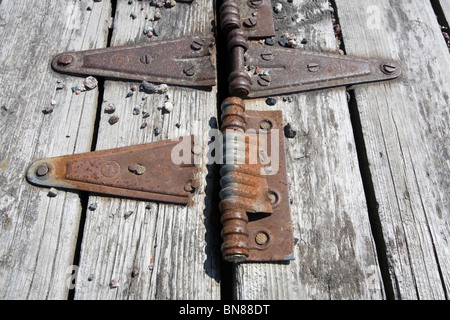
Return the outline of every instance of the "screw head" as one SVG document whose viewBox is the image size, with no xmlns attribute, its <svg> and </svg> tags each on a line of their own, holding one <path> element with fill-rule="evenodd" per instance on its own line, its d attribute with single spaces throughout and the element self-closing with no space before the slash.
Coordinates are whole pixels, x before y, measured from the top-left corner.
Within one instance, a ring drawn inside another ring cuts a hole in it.
<svg viewBox="0 0 450 320">
<path fill-rule="evenodd" d="M 273 126 L 270 120 L 264 119 L 266 120 L 262 120 L 259 125 L 262 130 L 269 131 L 271 130 Z"/>
<path fill-rule="evenodd" d="M 74 59 L 72 55 L 63 55 L 58 58 L 58 64 L 66 66 L 67 65 L 68 65 L 73 62 Z"/>
<path fill-rule="evenodd" d="M 251 7 L 255 8 L 261 6 L 263 4 L 263 0 L 249 0 L 247 3 L 249 7 Z"/>
<path fill-rule="evenodd" d="M 50 165 L 47 163 L 43 163 L 38 166 L 35 172 L 36 176 L 41 177 L 47 176 L 50 171 Z"/>
<path fill-rule="evenodd" d="M 259 245 L 264 245 L 268 243 L 269 239 L 269 237 L 267 233 L 263 232 L 259 232 L 256 236 L 255 238 L 255 242 Z"/>
<path fill-rule="evenodd" d="M 144 174 L 146 170 L 145 166 L 140 164 L 134 163 L 130 165 L 129 164 L 129 168 L 128 166 L 129 171 L 137 175 L 142 175 Z"/>
<path fill-rule="evenodd" d="M 203 46 L 203 43 L 202 42 L 198 40 L 194 40 L 191 45 L 191 49 L 196 51 L 200 50 Z"/>
<path fill-rule="evenodd" d="M 257 81 L 260 86 L 264 86 L 265 87 L 270 85 L 271 79 L 270 75 L 266 74 L 259 74 L 259 79 Z"/>
<path fill-rule="evenodd" d="M 384 63 L 381 67 L 382 72 L 386 74 L 390 74 L 394 73 L 397 69 L 397 68 L 394 64 L 390 63 Z"/>
<path fill-rule="evenodd" d="M 256 17 L 250 17 L 246 19 L 245 19 L 243 23 L 245 27 L 250 28 L 255 27 L 257 25 L 257 21 Z"/>
<path fill-rule="evenodd" d="M 318 72 L 320 69 L 320 65 L 317 63 L 309 63 L 307 66 L 308 71 L 313 72 Z"/>
<path fill-rule="evenodd" d="M 189 66 L 185 68 L 184 67 L 183 71 L 186 75 L 186 76 L 190 77 L 195 75 L 196 71 L 195 72 L 195 67 L 193 66 Z"/>
<path fill-rule="evenodd" d="M 151 63 L 153 59 L 151 55 L 149 54 L 145 54 L 145 55 L 141 57 L 141 60 L 140 58 L 141 63 L 145 64 L 149 64 Z"/>
<path fill-rule="evenodd" d="M 261 54 L 261 58 L 266 61 L 270 61 L 274 59 L 274 56 L 272 52 L 265 52 Z"/>
</svg>

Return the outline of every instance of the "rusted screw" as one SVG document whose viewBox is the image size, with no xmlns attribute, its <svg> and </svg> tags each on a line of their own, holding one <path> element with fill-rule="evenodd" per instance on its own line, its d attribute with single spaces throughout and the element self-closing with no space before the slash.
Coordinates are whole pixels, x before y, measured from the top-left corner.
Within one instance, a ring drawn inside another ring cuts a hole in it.
<svg viewBox="0 0 450 320">
<path fill-rule="evenodd" d="M 279 196 L 276 192 L 272 191 L 269 191 L 268 194 L 268 196 L 272 205 L 274 206 L 275 205 L 279 202 Z"/>
<path fill-rule="evenodd" d="M 398 68 L 394 65 L 389 63 L 384 63 L 386 64 L 383 64 L 381 68 L 382 72 L 386 74 L 390 74 L 394 73 L 397 69 Z"/>
<path fill-rule="evenodd" d="M 142 175 L 144 174 L 146 170 L 145 166 L 141 165 L 142 164 L 133 163 L 128 167 L 129 171 L 137 175 Z"/>
<path fill-rule="evenodd" d="M 270 75 L 265 74 L 261 74 L 260 73 L 259 78 L 257 81 L 260 86 L 269 86 L 271 79 Z"/>
<path fill-rule="evenodd" d="M 147 54 L 141 57 L 141 62 L 145 64 L 149 64 L 151 63 L 153 59 L 150 54 Z"/>
<path fill-rule="evenodd" d="M 310 63 L 307 65 L 307 69 L 311 72 L 318 72 L 320 69 L 320 65 L 316 63 Z"/>
<path fill-rule="evenodd" d="M 64 55 L 60 56 L 58 60 L 58 64 L 66 66 L 67 65 L 68 65 L 73 62 L 73 56 L 69 55 Z"/>
<path fill-rule="evenodd" d="M 273 53 L 269 52 L 266 52 L 261 54 L 261 58 L 266 61 L 270 61 L 273 60 L 274 56 Z"/>
<path fill-rule="evenodd" d="M 260 127 L 263 131 L 264 130 L 268 131 L 272 129 L 272 123 L 268 120 L 264 120 L 260 122 Z"/>
<path fill-rule="evenodd" d="M 257 19 L 254 17 L 250 17 L 245 20 L 244 21 L 243 23 L 245 27 L 250 28 L 255 27 L 257 24 Z"/>
<path fill-rule="evenodd" d="M 203 43 L 197 40 L 194 40 L 191 45 L 191 49 L 194 50 L 198 51 L 199 50 L 203 47 Z"/>
<path fill-rule="evenodd" d="M 267 243 L 269 239 L 268 235 L 264 232 L 260 232 L 256 235 L 255 240 L 258 245 L 263 245 L 267 244 Z"/>
<path fill-rule="evenodd" d="M 194 76 L 195 74 L 195 67 L 193 66 L 190 66 L 186 67 L 183 71 L 186 75 L 190 77 L 190 76 Z"/>
<path fill-rule="evenodd" d="M 263 0 L 249 0 L 247 4 L 251 7 L 258 7 L 262 5 L 263 4 Z"/>
<path fill-rule="evenodd" d="M 48 163 L 44 163 L 40 165 L 39 165 L 36 170 L 35 172 L 38 177 L 43 177 L 47 175 L 49 173 L 50 169 L 50 168 Z"/>
</svg>

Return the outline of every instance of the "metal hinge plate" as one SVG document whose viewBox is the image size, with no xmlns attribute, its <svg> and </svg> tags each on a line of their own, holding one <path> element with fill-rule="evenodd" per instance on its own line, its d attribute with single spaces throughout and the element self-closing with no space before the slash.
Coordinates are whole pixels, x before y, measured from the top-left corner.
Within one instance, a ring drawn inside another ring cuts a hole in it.
<svg viewBox="0 0 450 320">
<path fill-rule="evenodd" d="M 190 204 L 192 192 L 199 184 L 195 177 L 199 167 L 194 165 L 193 153 L 187 164 L 175 164 L 172 158 L 172 152 L 179 141 L 168 140 L 139 145 L 51 158 L 37 161 L 30 166 L 27 173 L 28 182 L 42 186 L 79 190 L 122 197 L 179 204 Z M 185 141 L 194 141 L 193 136 L 180 138 Z"/>
<path fill-rule="evenodd" d="M 294 260 L 293 252 L 294 240 L 290 208 L 289 190 L 288 186 L 283 128 L 283 120 L 282 111 L 255 111 L 245 110 L 246 129 L 260 130 L 262 124 L 267 124 L 268 128 L 268 141 L 273 133 L 278 135 L 278 150 L 273 150 L 269 142 L 266 151 L 268 155 L 273 155 L 276 151 L 279 157 L 278 161 L 279 165 L 274 175 L 269 174 L 265 176 L 267 181 L 272 206 L 273 214 L 248 213 L 249 222 L 247 226 L 249 234 L 249 239 L 248 243 L 250 251 L 247 261 L 263 262 L 264 261 L 277 261 Z"/>
<path fill-rule="evenodd" d="M 214 86 L 216 82 L 216 77 L 214 45 L 215 40 L 212 35 L 199 35 L 197 36 L 188 36 L 176 39 L 152 41 L 152 43 L 127 46 L 122 46 L 91 50 L 63 53 L 56 56 L 52 62 L 53 69 L 59 72 L 80 75 L 99 76 L 109 78 L 141 81 L 144 80 L 152 82 L 163 83 L 184 86 L 192 86 L 197 87 Z"/>
<path fill-rule="evenodd" d="M 254 98 L 275 95 L 287 94 L 334 87 L 390 80 L 400 77 L 401 69 L 397 62 L 377 59 L 367 59 L 328 53 L 315 53 L 297 49 L 275 48 L 258 43 L 250 43 L 247 53 L 246 65 L 251 75 L 251 88 L 248 98 Z"/>
</svg>

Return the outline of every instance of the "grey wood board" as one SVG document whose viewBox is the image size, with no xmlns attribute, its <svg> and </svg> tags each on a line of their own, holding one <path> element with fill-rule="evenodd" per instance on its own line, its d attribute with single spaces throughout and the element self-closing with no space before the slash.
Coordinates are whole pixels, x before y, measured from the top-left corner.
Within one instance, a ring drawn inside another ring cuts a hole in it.
<svg viewBox="0 0 450 320">
<path fill-rule="evenodd" d="M 439 2 L 444 13 L 445 17 L 447 21 L 447 23 L 450 23 L 450 1 L 446 0 L 440 0 Z M 448 30 L 447 31 L 448 33 Z"/>
<path fill-rule="evenodd" d="M 0 51 L 0 101 L 1 109 L 0 126 L 1 134 L 0 163 L 0 215 L 1 219 L 0 248 L 0 299 L 66 299 L 69 291 L 82 207 L 78 193 L 58 191 L 56 197 L 48 197 L 49 188 L 40 188 L 30 185 L 25 178 L 26 169 L 34 160 L 67 154 L 90 151 L 91 146 L 98 94 L 95 89 L 78 96 L 73 95 L 71 87 L 84 82 L 82 78 L 70 77 L 53 72 L 50 67 L 51 57 L 63 51 L 102 47 L 106 45 L 107 23 L 111 8 L 109 2 L 96 3 L 90 12 L 86 10 L 88 1 L 79 2 L 57 1 L 13 1 L 7 0 L 0 3 L 0 37 L 2 45 Z M 44 114 L 44 108 L 51 108 L 53 103 L 53 113 Z M 57 86 L 65 87 L 57 90 Z"/>
<path fill-rule="evenodd" d="M 450 256 L 448 240 L 450 235 L 449 158 L 450 137 L 449 132 L 449 105 L 450 57 L 432 7 L 428 1 L 379 1 L 374 5 L 372 1 L 336 0 L 347 54 L 394 59 L 400 62 L 403 73 L 402 78 L 394 82 L 355 88 L 357 108 L 365 144 L 374 200 L 374 213 L 379 221 L 379 230 L 385 250 L 389 278 L 393 297 L 400 299 L 444 299 L 448 297 L 450 278 Z"/>
<path fill-rule="evenodd" d="M 236 266 L 235 296 L 239 299 L 384 299 L 384 291 L 374 243 L 372 236 L 348 107 L 345 88 L 274 97 L 278 100 L 275 106 L 268 106 L 263 99 L 246 101 L 247 109 L 269 110 L 278 109 L 283 110 L 285 124 L 289 123 L 297 133 L 295 138 L 285 140 L 292 216 L 295 240 L 294 254 L 295 260 L 285 264 L 242 263 Z M 307 44 L 293 50 L 330 51 L 338 53 L 338 45 L 334 35 L 330 9 L 328 1 L 299 0 L 294 2 L 280 1 L 284 7 L 281 13 L 274 16 L 278 30 L 275 41 L 285 32 L 308 40 Z"/>
<path fill-rule="evenodd" d="M 213 210 L 214 186 L 217 181 L 216 172 L 202 157 L 200 177 L 201 185 L 194 198 L 194 205 L 190 207 L 90 195 L 89 203 L 97 203 L 97 209 L 87 213 L 83 236 L 79 270 L 75 291 L 75 299 L 220 299 L 220 239 L 217 212 Z M 106 81 L 96 149 L 98 150 L 171 139 L 192 134 L 199 138 L 198 142 L 206 153 L 208 140 L 208 130 L 217 126 L 216 88 L 201 90 L 171 86 L 165 94 L 147 94 L 138 90 L 130 97 L 125 98 L 134 84 L 139 88 L 139 83 L 115 81 Z M 132 5 L 120 0 L 117 4 L 111 47 L 131 43 L 143 43 L 189 35 L 210 33 L 214 17 L 212 2 L 201 0 L 191 3 L 178 3 L 172 8 L 156 8 L 143 2 L 133 1 Z M 119 116 L 119 121 L 112 126 L 108 121 L 112 115 L 102 112 L 111 102 L 117 107 L 114 115 Z M 142 32 L 148 25 L 157 30 L 160 35 L 149 38 Z M 168 113 L 162 109 L 166 100 L 174 104 L 173 112 Z M 157 9 L 161 15 L 160 20 L 151 21 Z M 130 211 L 134 211 L 126 220 L 123 214 Z M 133 108 L 139 108 L 139 115 L 133 114 Z M 154 130 L 161 127 L 161 133 L 156 136 Z M 143 112 L 149 112 L 149 117 L 143 119 Z M 148 125 L 142 128 L 144 122 Z"/>
</svg>

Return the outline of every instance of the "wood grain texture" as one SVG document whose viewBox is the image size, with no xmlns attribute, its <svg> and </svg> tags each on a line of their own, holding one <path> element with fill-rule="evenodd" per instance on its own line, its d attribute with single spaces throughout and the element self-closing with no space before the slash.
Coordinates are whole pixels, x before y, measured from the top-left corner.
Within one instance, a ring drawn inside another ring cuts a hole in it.
<svg viewBox="0 0 450 320">
<path fill-rule="evenodd" d="M 450 152 L 449 105 L 450 57 L 429 1 L 378 1 L 374 6 L 372 1 L 336 0 L 347 53 L 371 57 L 394 58 L 402 64 L 403 76 L 399 81 L 355 88 L 358 111 L 366 148 L 376 213 L 380 224 L 380 231 L 385 246 L 388 271 L 394 297 L 398 299 L 448 299 L 450 276 L 450 256 L 448 240 L 450 236 L 449 156 Z"/>
<path fill-rule="evenodd" d="M 1 108 L 0 127 L 1 134 L 0 143 L 0 220 L 0 299 L 66 299 L 68 294 L 81 211 L 80 199 L 77 193 L 59 191 L 56 197 L 47 197 L 48 189 L 35 187 L 27 183 L 25 176 L 27 168 L 34 160 L 78 152 L 90 151 L 98 93 L 96 89 L 77 96 L 72 94 L 71 87 L 84 81 L 80 78 L 69 77 L 52 72 L 50 64 L 53 55 L 66 51 L 101 47 L 106 44 L 107 18 L 110 14 L 109 2 L 97 3 L 90 12 L 86 10 L 88 1 L 2 1 L 0 5 L 0 40 L 2 44 L 0 51 L 0 104 Z M 51 106 L 53 99 L 55 104 L 53 112 L 45 115 L 42 110 Z M 65 86 L 62 90 L 56 90 L 58 78 Z"/>
<path fill-rule="evenodd" d="M 80 264 L 75 293 L 75 299 L 220 299 L 220 239 L 217 213 L 212 207 L 214 184 L 218 183 L 215 173 L 202 158 L 200 176 L 201 186 L 194 198 L 195 202 L 192 207 L 153 203 L 96 196 L 90 196 L 89 203 L 98 203 L 97 210 L 87 212 L 83 238 Z M 112 102 L 116 107 L 115 115 L 119 116 L 119 122 L 113 125 L 108 124 L 110 114 L 102 112 L 98 132 L 97 150 L 164 140 L 194 134 L 199 138 L 198 142 L 206 151 L 209 128 L 217 126 L 217 111 L 216 90 L 196 90 L 191 88 L 171 87 L 166 94 L 148 94 L 137 91 L 131 97 L 125 98 L 131 87 L 140 84 L 106 80 L 102 110 Z M 191 4 L 179 3 L 174 8 L 160 8 L 161 20 L 150 22 L 156 10 L 147 3 L 135 1 L 130 5 L 125 1 L 118 1 L 111 46 L 133 43 L 142 43 L 200 33 L 205 34 L 211 31 L 214 15 L 211 1 L 201 0 Z M 143 34 L 145 26 L 151 26 L 159 31 L 159 36 L 150 38 Z M 173 111 L 169 113 L 162 111 L 167 94 L 174 105 Z M 113 289 L 110 285 L 112 280 L 118 281 L 119 286 Z M 130 218 L 124 219 L 124 212 L 134 211 Z M 157 136 L 153 133 L 157 126 L 163 131 Z M 140 115 L 132 114 L 135 107 L 140 109 Z M 149 112 L 149 118 L 143 119 L 143 111 Z M 132 277 L 132 270 L 139 270 L 139 275 Z M 148 127 L 141 128 L 144 121 Z M 177 122 L 182 126 L 177 129 Z"/>
<path fill-rule="evenodd" d="M 440 0 L 439 2 L 442 8 L 447 21 L 448 24 L 450 21 L 450 2 L 447 0 Z"/>
<path fill-rule="evenodd" d="M 290 95 L 291 102 L 283 101 L 283 97 L 276 97 L 278 103 L 270 108 L 263 99 L 246 101 L 247 109 L 269 110 L 278 109 L 283 110 L 285 124 L 289 123 L 297 133 L 295 139 L 285 139 L 292 217 L 296 244 L 294 249 L 295 260 L 287 264 L 237 264 L 235 294 L 238 299 L 384 299 L 384 290 L 371 231 L 350 119 L 345 88 Z M 294 50 L 337 51 L 338 47 L 333 30 L 328 1 L 299 0 L 292 3 L 281 1 L 284 11 L 274 19 L 278 28 L 276 42 L 284 32 L 309 40 L 308 44 Z"/>
</svg>

